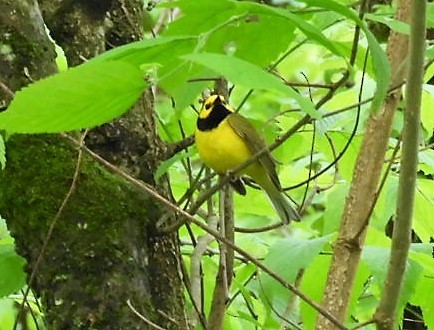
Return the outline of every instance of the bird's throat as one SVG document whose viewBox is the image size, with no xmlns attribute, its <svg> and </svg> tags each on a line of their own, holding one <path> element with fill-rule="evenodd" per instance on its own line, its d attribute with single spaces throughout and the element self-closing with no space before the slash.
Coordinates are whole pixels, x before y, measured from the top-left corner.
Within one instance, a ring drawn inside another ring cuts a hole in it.
<svg viewBox="0 0 434 330">
<path fill-rule="evenodd" d="M 197 122 L 197 126 L 198 130 L 203 131 L 208 131 L 217 128 L 222 121 L 229 115 L 233 112 L 227 109 L 224 105 L 220 104 L 215 104 L 214 107 L 207 118 L 198 118 Z"/>
</svg>

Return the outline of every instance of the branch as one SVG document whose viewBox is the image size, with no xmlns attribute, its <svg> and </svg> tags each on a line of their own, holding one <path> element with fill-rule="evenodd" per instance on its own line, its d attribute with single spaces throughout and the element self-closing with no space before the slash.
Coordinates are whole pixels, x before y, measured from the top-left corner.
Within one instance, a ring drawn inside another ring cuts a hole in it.
<svg viewBox="0 0 434 330">
<path fill-rule="evenodd" d="M 394 114 L 401 96 L 400 90 L 388 95 L 380 111 L 375 112 L 371 111 L 362 143 L 355 166 L 350 190 L 345 205 L 338 237 L 333 252 L 333 256 L 328 276 L 323 300 L 325 309 L 338 317 L 341 321 L 345 320 L 351 291 L 359 263 L 362 248 L 371 211 L 374 206 L 384 160 L 387 148 Z M 388 44 L 387 50 L 391 64 L 391 71 L 393 75 L 390 86 L 395 86 L 404 80 L 406 66 L 407 48 L 407 37 L 392 31 Z M 398 19 L 406 21 L 409 0 L 402 0 L 397 13 Z M 317 323 L 317 329 L 334 329 L 329 321 L 320 316 Z"/>
<path fill-rule="evenodd" d="M 317 303 L 311 299 L 297 288 L 265 265 L 243 249 L 228 240 L 215 230 L 210 228 L 205 224 L 194 217 L 189 213 L 162 196 L 151 186 L 129 175 L 100 156 L 85 146 L 79 147 L 91 157 L 110 171 L 118 175 L 142 191 L 146 193 L 161 203 L 169 209 L 175 212 L 194 224 L 201 229 L 215 237 L 218 240 L 232 249 L 247 260 L 252 263 L 258 268 L 262 270 L 279 283 L 285 288 L 291 291 L 295 294 L 326 318 L 339 329 L 348 329 L 330 313 L 325 310 Z M 80 142 L 68 135 L 62 133 L 62 136 L 67 138 L 75 145 L 80 146 Z"/>
<path fill-rule="evenodd" d="M 391 251 L 384 291 L 379 305 L 375 315 L 378 329 L 383 330 L 395 329 L 396 315 L 402 284 L 404 279 L 408 254 L 411 242 L 412 218 L 417 171 L 418 159 L 420 112 L 423 77 L 423 65 L 425 49 L 426 13 L 426 1 L 413 1 L 412 6 L 409 61 L 408 80 L 406 92 L 406 100 L 407 106 L 404 112 L 404 126 L 403 130 L 401 167 L 399 182 L 396 219 L 393 231 Z"/>
</svg>

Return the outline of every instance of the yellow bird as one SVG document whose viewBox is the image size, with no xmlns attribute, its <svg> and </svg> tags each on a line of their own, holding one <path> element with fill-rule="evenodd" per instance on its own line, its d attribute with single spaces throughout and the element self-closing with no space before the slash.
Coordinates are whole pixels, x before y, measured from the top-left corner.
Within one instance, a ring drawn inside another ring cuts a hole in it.
<svg viewBox="0 0 434 330">
<path fill-rule="evenodd" d="M 235 112 L 233 108 L 228 105 L 224 97 L 220 95 L 211 95 L 203 104 L 197 122 L 195 134 L 196 143 L 200 157 L 206 165 L 222 175 L 242 164 L 247 160 L 266 146 L 264 141 L 247 119 Z M 275 163 L 270 153 L 266 152 L 253 163 L 241 171 L 240 175 L 245 174 L 252 178 L 267 194 L 282 221 L 288 223 L 292 220 L 299 220 L 300 216 L 292 206 L 289 199 L 282 190 L 276 171 Z"/>
</svg>

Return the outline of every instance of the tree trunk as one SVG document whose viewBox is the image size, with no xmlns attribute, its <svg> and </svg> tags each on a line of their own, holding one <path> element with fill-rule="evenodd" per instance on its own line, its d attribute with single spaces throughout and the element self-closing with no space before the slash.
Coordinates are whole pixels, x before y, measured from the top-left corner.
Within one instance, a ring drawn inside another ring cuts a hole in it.
<svg viewBox="0 0 434 330">
<path fill-rule="evenodd" d="M 150 327 L 135 315 L 127 304 L 127 300 L 147 319 L 166 329 L 186 329 L 187 325 L 184 310 L 182 283 L 179 274 L 179 248 L 176 234 L 161 236 L 155 235 L 154 224 L 166 211 L 148 196 L 120 179 L 110 174 L 92 159 L 84 155 L 79 167 L 77 183 L 57 221 L 53 224 L 54 219 L 71 186 L 78 157 L 78 150 L 65 139 L 57 135 L 21 136 L 12 136 L 7 143 L 7 169 L 1 173 L 0 210 L 15 238 L 18 252 L 28 260 L 27 272 L 36 274 L 30 286 L 41 299 L 49 329 L 142 329 Z M 113 46 L 141 38 L 142 4 L 137 0 L 89 1 L 40 1 L 41 10 L 35 0 L 0 0 L 0 44 L 9 45 L 10 53 L 0 53 L 0 77 L 7 87 L 0 90 L 1 101 L 8 103 L 12 97 L 11 92 L 56 71 L 54 47 L 46 35 L 41 11 L 53 38 L 62 46 L 70 65 L 75 65 L 103 51 L 107 42 Z M 160 194 L 170 196 L 167 180 L 155 183 L 153 174 L 166 151 L 156 132 L 151 92 L 146 92 L 130 112 L 123 118 L 88 132 L 87 145 L 110 161 L 156 187 Z M 37 267 L 37 260 L 51 224 L 54 228 L 41 262 Z"/>
</svg>

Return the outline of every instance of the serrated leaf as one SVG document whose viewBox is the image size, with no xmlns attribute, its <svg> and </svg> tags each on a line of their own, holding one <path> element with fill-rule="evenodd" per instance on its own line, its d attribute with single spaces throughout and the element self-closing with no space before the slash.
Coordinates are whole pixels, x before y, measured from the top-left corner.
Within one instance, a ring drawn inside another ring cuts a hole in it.
<svg viewBox="0 0 434 330">
<path fill-rule="evenodd" d="M 277 90 L 295 99 L 301 107 L 301 109 L 312 117 L 319 118 L 320 114 L 316 110 L 310 101 L 300 95 L 277 78 L 255 65 L 235 57 L 225 55 L 210 53 L 194 53 L 182 57 L 182 58 L 207 67 L 226 78 L 234 84 L 239 84 L 247 88 L 256 89 Z"/>
<path fill-rule="evenodd" d="M 77 130 L 85 128 L 90 128 L 107 122 L 119 116 L 128 110 L 135 102 L 141 94 L 146 86 L 142 72 L 136 67 L 124 62 L 108 61 L 97 63 L 88 63 L 36 82 L 18 92 L 8 109 L 0 114 L 0 128 L 12 133 L 50 133 Z"/>
<path fill-rule="evenodd" d="M 14 246 L 10 244 L 5 245 L 0 245 L 0 298 L 17 291 L 25 285 L 25 274 L 23 268 L 25 264 L 25 260 L 21 256 L 17 255 L 14 249 Z"/>
</svg>

